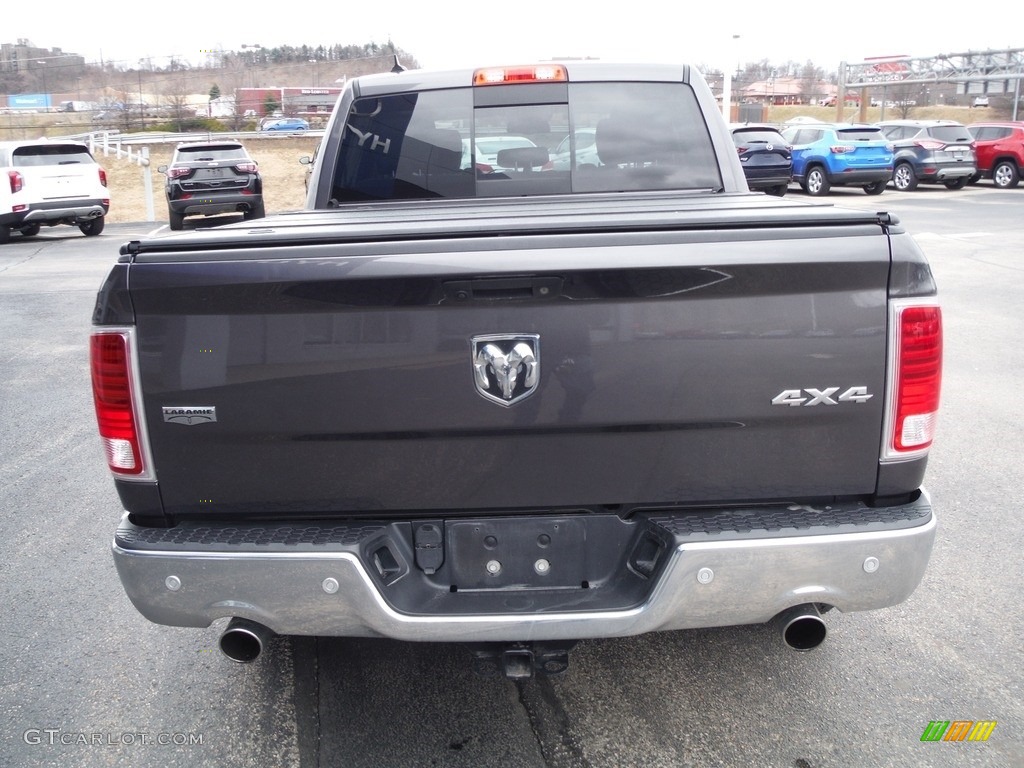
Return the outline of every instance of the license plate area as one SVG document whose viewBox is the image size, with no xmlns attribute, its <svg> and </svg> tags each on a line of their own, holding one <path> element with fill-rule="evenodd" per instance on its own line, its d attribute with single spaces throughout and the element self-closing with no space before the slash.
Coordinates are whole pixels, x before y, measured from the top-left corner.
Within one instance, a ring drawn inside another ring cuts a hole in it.
<svg viewBox="0 0 1024 768">
<path fill-rule="evenodd" d="M 528 517 L 524 518 L 498 518 L 446 521 L 446 546 L 451 584 L 458 591 L 587 588 L 587 572 L 586 527 L 582 519 L 569 517 L 555 518 Z"/>
</svg>

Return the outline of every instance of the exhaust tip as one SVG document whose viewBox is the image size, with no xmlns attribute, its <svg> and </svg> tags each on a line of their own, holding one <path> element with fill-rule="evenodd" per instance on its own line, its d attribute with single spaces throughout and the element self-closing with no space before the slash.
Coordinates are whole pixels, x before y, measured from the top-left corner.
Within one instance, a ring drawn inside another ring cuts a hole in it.
<svg viewBox="0 0 1024 768">
<path fill-rule="evenodd" d="M 791 649 L 802 652 L 809 651 L 819 646 L 827 637 L 827 627 L 817 607 L 811 604 L 794 607 L 780 614 L 778 621 L 785 644 Z"/>
<path fill-rule="evenodd" d="M 239 663 L 252 663 L 260 656 L 266 644 L 273 633 L 265 626 L 245 619 L 233 618 L 220 637 L 219 646 L 222 653 L 228 658 Z"/>
</svg>

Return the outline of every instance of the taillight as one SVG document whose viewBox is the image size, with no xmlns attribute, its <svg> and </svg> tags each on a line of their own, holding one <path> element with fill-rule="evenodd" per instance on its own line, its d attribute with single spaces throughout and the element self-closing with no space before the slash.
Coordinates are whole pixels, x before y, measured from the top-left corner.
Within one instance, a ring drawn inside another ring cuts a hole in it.
<svg viewBox="0 0 1024 768">
<path fill-rule="evenodd" d="M 178 178 L 190 175 L 192 171 L 192 169 L 185 167 L 173 167 L 168 169 L 167 174 L 169 178 Z"/>
<path fill-rule="evenodd" d="M 106 187 L 108 186 L 107 175 L 105 171 L 102 167 L 98 167 L 99 180 L 102 186 Z"/>
<path fill-rule="evenodd" d="M 143 425 L 135 397 L 132 357 L 133 332 L 129 329 L 105 330 L 93 332 L 90 341 L 90 358 L 92 385 L 97 422 L 110 470 L 117 475 L 138 479 L 149 479 L 152 473 L 145 454 L 146 448 Z"/>
<path fill-rule="evenodd" d="M 883 460 L 896 461 L 917 457 L 925 454 L 933 441 L 940 398 L 942 357 L 942 332 L 941 309 L 932 301 L 925 302 L 909 300 L 893 302 L 890 335 L 891 352 L 890 365 L 891 384 L 887 409 L 886 442 L 883 451 Z"/>
<path fill-rule="evenodd" d="M 258 169 L 257 163 L 251 162 L 249 163 L 240 163 L 235 166 L 236 170 L 241 173 L 256 173 Z"/>
<path fill-rule="evenodd" d="M 916 145 L 924 149 L 931 151 L 939 151 L 945 149 L 946 146 L 944 142 L 933 140 L 920 140 L 915 142 Z"/>
<path fill-rule="evenodd" d="M 852 152 L 856 151 L 856 147 L 852 145 L 834 145 L 830 147 L 830 151 L 834 154 L 843 154 Z"/>
<path fill-rule="evenodd" d="M 11 194 L 19 192 L 24 188 L 24 179 L 21 173 L 17 171 L 11 170 L 8 173 Z"/>
</svg>

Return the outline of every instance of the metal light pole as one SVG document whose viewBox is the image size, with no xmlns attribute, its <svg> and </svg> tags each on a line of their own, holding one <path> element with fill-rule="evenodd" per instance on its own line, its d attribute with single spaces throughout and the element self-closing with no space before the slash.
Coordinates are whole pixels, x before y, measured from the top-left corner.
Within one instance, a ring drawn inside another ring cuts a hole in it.
<svg viewBox="0 0 1024 768">
<path fill-rule="evenodd" d="M 722 114 L 728 124 L 731 120 L 731 108 L 732 92 L 731 81 L 732 61 L 730 60 L 727 66 L 722 67 L 723 76 Z M 732 43 L 728 47 L 730 59 L 733 58 L 735 43 L 740 37 L 737 33 L 731 36 Z"/>
<path fill-rule="evenodd" d="M 49 113 L 50 103 L 49 92 L 47 78 L 47 67 L 46 69 L 47 62 L 43 60 L 37 60 L 37 63 L 41 69 L 43 84 L 44 110 Z"/>
<path fill-rule="evenodd" d="M 250 88 L 256 87 L 255 76 L 254 71 L 256 67 L 256 63 L 255 62 L 249 66 L 249 76 Z M 257 51 L 257 58 L 259 55 L 258 51 L 261 51 L 264 47 L 260 44 L 242 44 L 241 47 L 244 50 L 249 49 L 253 49 Z"/>
</svg>

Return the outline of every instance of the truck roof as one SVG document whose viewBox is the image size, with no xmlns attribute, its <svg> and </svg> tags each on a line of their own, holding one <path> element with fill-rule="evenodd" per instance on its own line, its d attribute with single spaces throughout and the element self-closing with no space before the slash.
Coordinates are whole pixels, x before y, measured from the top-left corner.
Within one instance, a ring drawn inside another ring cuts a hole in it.
<svg viewBox="0 0 1024 768">
<path fill-rule="evenodd" d="M 475 72 L 486 70 L 560 66 L 566 71 L 568 82 L 629 80 L 666 82 L 689 82 L 690 66 L 682 64 L 638 63 L 621 63 L 589 60 L 585 61 L 560 61 L 524 63 L 498 66 L 440 70 L 408 70 L 401 72 L 377 73 L 354 78 L 349 82 L 363 96 L 379 93 L 414 92 L 425 90 L 468 86 L 472 84 Z"/>
</svg>

